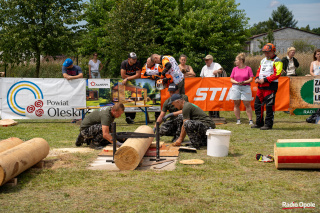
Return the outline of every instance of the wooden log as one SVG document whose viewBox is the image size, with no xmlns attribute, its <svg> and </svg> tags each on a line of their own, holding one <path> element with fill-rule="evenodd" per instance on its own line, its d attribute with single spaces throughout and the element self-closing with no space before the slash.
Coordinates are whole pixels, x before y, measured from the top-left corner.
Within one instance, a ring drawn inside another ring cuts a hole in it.
<svg viewBox="0 0 320 213">
<path fill-rule="evenodd" d="M 151 144 L 153 140 L 153 136 L 148 138 L 131 138 L 127 139 L 123 145 L 116 151 L 115 156 L 115 163 L 117 167 L 121 170 L 133 170 L 137 167 Z M 145 125 L 138 127 L 134 132 L 153 134 L 153 131 L 151 127 Z"/>
<path fill-rule="evenodd" d="M 13 137 L 0 141 L 0 153 L 16 146 L 23 143 L 23 141 L 21 139 Z"/>
<path fill-rule="evenodd" d="M 274 153 L 275 165 L 277 169 L 320 169 L 320 139 L 316 140 L 317 139 L 289 139 L 286 141 L 285 139 L 281 139 L 279 142 L 274 144 Z"/>
<path fill-rule="evenodd" d="M 40 138 L 34 138 L 1 153 L 0 154 L 0 186 L 29 168 L 36 164 L 43 159 L 49 154 L 49 150 L 50 148 L 48 143 L 44 139 Z"/>
</svg>

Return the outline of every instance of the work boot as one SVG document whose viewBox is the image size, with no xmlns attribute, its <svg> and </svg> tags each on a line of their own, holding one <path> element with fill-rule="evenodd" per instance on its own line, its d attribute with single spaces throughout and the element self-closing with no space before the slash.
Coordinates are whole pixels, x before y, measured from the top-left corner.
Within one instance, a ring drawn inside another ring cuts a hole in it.
<svg viewBox="0 0 320 213">
<path fill-rule="evenodd" d="M 129 124 L 134 124 L 134 120 L 129 117 L 126 117 L 126 122 Z"/>
<path fill-rule="evenodd" d="M 256 124 L 254 125 L 252 125 L 251 128 L 260 128 L 262 127 Z"/>
<path fill-rule="evenodd" d="M 82 135 L 81 134 L 80 132 L 79 134 L 76 141 L 75 145 L 77 146 L 81 146 L 82 144 L 83 142 L 84 144 L 84 139 Z"/>
<path fill-rule="evenodd" d="M 261 127 L 260 130 L 271 130 L 273 128 L 269 126 L 264 125 L 266 126 Z"/>
</svg>

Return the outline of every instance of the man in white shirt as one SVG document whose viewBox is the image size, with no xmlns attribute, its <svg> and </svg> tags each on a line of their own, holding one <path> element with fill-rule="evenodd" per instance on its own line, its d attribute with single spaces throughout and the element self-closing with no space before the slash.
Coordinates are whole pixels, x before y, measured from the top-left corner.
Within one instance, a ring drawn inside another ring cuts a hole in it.
<svg viewBox="0 0 320 213">
<path fill-rule="evenodd" d="M 222 77 L 218 75 L 223 73 L 223 69 L 219 63 L 217 63 L 213 62 L 213 56 L 211 55 L 207 55 L 204 59 L 206 64 L 202 69 L 200 75 L 200 77 Z"/>
<path fill-rule="evenodd" d="M 217 63 L 213 62 L 213 56 L 211 55 L 207 55 L 204 59 L 206 64 L 202 69 L 200 75 L 200 77 L 222 77 L 223 71 L 223 69 L 219 63 Z M 220 116 L 219 111 L 209 111 L 209 116 L 212 118 L 219 118 Z"/>
</svg>

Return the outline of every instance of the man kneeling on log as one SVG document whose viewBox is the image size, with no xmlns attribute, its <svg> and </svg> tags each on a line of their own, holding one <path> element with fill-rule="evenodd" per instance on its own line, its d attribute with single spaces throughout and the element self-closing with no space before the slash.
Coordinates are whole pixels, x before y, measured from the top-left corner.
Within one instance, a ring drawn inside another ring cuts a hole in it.
<svg viewBox="0 0 320 213">
<path fill-rule="evenodd" d="M 184 118 L 180 136 L 173 145 L 176 146 L 180 146 L 184 139 L 187 134 L 193 146 L 198 149 L 202 146 L 207 146 L 207 139 L 206 130 L 215 128 L 215 123 L 210 118 L 202 109 L 195 105 L 182 99 L 182 96 L 178 94 L 171 95 L 171 100 L 169 103 L 179 110 L 182 110 L 183 120 Z"/>
<path fill-rule="evenodd" d="M 114 120 L 122 115 L 125 107 L 122 103 L 117 103 L 111 107 L 104 107 L 94 111 L 85 117 L 81 124 L 80 129 L 80 133 L 76 141 L 76 146 L 80 146 L 84 143 L 87 143 L 92 148 L 101 148 L 108 144 L 113 143 L 112 137 L 110 133 L 111 125 Z M 119 142 L 117 142 L 117 145 L 123 145 Z"/>
</svg>

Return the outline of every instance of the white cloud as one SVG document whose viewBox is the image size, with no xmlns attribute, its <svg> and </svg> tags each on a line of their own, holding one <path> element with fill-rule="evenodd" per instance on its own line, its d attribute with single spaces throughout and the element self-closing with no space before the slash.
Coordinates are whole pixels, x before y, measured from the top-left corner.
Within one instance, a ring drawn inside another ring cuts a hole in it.
<svg viewBox="0 0 320 213">
<path fill-rule="evenodd" d="M 271 0 L 269 7 L 274 8 L 272 7 L 276 7 L 281 4 L 280 3 L 280 2 L 275 0 Z"/>
</svg>

